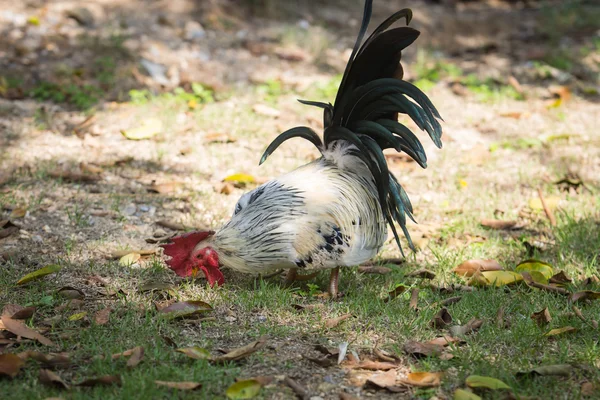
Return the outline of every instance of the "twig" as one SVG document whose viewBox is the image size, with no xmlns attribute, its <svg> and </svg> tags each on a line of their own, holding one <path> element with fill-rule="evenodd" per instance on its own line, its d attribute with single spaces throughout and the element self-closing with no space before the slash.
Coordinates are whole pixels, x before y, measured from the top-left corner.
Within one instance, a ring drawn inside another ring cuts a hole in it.
<svg viewBox="0 0 600 400">
<path fill-rule="evenodd" d="M 309 399 L 309 395 L 307 391 L 304 387 L 294 380 L 288 376 L 284 377 L 284 381 L 296 394 L 300 399 L 305 400 Z"/>
<path fill-rule="evenodd" d="M 547 205 L 543 196 L 542 190 L 539 188 L 537 189 L 540 200 L 545 213 L 550 222 L 551 226 L 556 226 L 556 219 Z"/>
<path fill-rule="evenodd" d="M 569 291 L 563 288 L 558 287 L 539 283 L 534 281 L 531 276 L 528 272 L 522 272 L 521 274 L 526 282 L 528 286 L 547 291 L 564 295 L 569 295 L 570 293 Z"/>
<path fill-rule="evenodd" d="M 572 305 L 572 309 L 577 317 L 585 323 L 594 329 L 598 329 L 598 326 L 596 321 L 595 321 L 589 322 L 583 315 L 580 309 L 578 308 L 574 305 Z"/>
</svg>

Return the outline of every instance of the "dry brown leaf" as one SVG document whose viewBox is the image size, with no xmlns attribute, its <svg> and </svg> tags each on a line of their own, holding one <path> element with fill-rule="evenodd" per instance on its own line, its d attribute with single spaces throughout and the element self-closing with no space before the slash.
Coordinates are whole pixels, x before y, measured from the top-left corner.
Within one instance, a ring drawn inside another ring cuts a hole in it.
<svg viewBox="0 0 600 400">
<path fill-rule="evenodd" d="M 164 381 L 156 380 L 155 383 L 156 385 L 161 386 L 167 387 L 172 389 L 185 390 L 194 390 L 202 387 L 202 383 L 192 382 L 176 382 Z"/>
<path fill-rule="evenodd" d="M 383 301 L 386 303 L 394 299 L 404 292 L 405 290 L 409 288 L 403 285 L 398 285 L 397 287 L 388 293 L 388 297 Z"/>
<path fill-rule="evenodd" d="M 556 286 L 548 285 L 540 283 L 534 281 L 530 273 L 525 271 L 520 273 L 528 286 L 543 290 L 554 293 L 565 295 L 569 295 L 571 293 L 567 290 Z"/>
<path fill-rule="evenodd" d="M 16 226 L 10 226 L 0 230 L 0 239 L 3 239 L 12 235 L 18 232 L 20 228 Z M 2 259 L 3 258 L 5 258 L 3 255 Z M 7 257 L 6 257 L 7 260 L 9 258 Z"/>
<path fill-rule="evenodd" d="M 408 354 L 414 356 L 418 358 L 423 357 L 428 357 L 439 356 L 445 348 L 441 345 L 430 343 L 423 343 L 415 341 L 408 341 L 404 346 L 404 351 Z"/>
<path fill-rule="evenodd" d="M 379 388 L 388 389 L 392 391 L 397 391 L 396 382 L 397 374 L 397 370 L 388 370 L 390 371 L 380 373 L 376 373 L 372 375 L 367 379 L 366 384 L 374 385 Z"/>
<path fill-rule="evenodd" d="M 422 387 L 432 387 L 439 386 L 444 373 L 442 372 L 412 372 L 414 373 L 409 373 L 405 379 L 399 379 L 403 383 L 411 386 Z"/>
<path fill-rule="evenodd" d="M 161 194 L 166 194 L 171 193 L 176 191 L 183 186 L 183 183 L 177 182 L 171 181 L 173 182 L 169 182 L 157 183 L 153 182 L 147 189 L 149 192 Z"/>
<path fill-rule="evenodd" d="M 419 310 L 418 309 L 418 301 L 419 289 L 417 288 L 413 288 L 411 291 L 411 297 L 409 303 L 409 308 L 413 309 L 415 311 Z"/>
<path fill-rule="evenodd" d="M 247 345 L 234 349 L 221 356 L 215 357 L 212 360 L 216 362 L 220 362 L 235 361 L 245 358 L 257 351 L 263 348 L 266 344 L 267 340 L 267 336 L 261 336 L 258 340 L 251 343 Z"/>
<path fill-rule="evenodd" d="M 462 339 L 453 337 L 448 335 L 445 335 L 441 337 L 438 337 L 427 342 L 428 344 L 432 344 L 442 346 L 446 346 L 453 343 L 464 343 L 466 342 Z"/>
<path fill-rule="evenodd" d="M 350 363 L 349 367 L 355 369 L 363 369 L 368 370 L 385 371 L 396 368 L 399 366 L 393 363 L 376 361 L 366 359 L 358 363 Z"/>
<path fill-rule="evenodd" d="M 136 347 L 132 349 L 132 352 L 130 357 L 126 363 L 127 367 L 131 368 L 135 367 L 143 360 L 144 354 L 144 348 L 141 346 L 136 346 Z"/>
<path fill-rule="evenodd" d="M 558 273 L 552 276 L 549 280 L 550 283 L 559 284 L 564 284 L 571 283 L 572 281 L 565 273 L 564 271 L 559 271 Z"/>
<path fill-rule="evenodd" d="M 375 347 L 373 351 L 376 356 L 380 359 L 387 362 L 396 362 L 398 359 L 395 355 L 388 352 L 379 348 Z"/>
<path fill-rule="evenodd" d="M 62 368 L 67 367 L 71 365 L 71 360 L 69 355 L 65 353 L 52 353 L 46 354 L 39 352 L 33 351 L 30 351 L 23 353 L 22 357 L 30 358 L 39 362 L 49 367 L 56 368 Z"/>
<path fill-rule="evenodd" d="M 460 336 L 465 335 L 469 333 L 477 331 L 482 325 L 484 321 L 479 319 L 473 318 L 465 325 L 461 326 L 453 326 L 449 328 L 449 331 L 452 336 Z"/>
<path fill-rule="evenodd" d="M 13 304 L 8 304 L 3 307 L 2 315 L 6 315 L 13 319 L 27 319 L 31 317 L 35 311 L 35 307 L 23 307 L 19 305 Z"/>
<path fill-rule="evenodd" d="M 531 315 L 531 319 L 535 321 L 537 325 L 541 327 L 542 326 L 546 325 L 551 322 L 552 318 L 547 307 L 542 310 L 534 313 Z"/>
<path fill-rule="evenodd" d="M 501 265 L 497 261 L 493 260 L 469 260 L 462 263 L 452 270 L 457 274 L 466 277 L 470 277 L 477 272 L 492 271 L 499 271 L 503 269 Z"/>
<path fill-rule="evenodd" d="M 24 337 L 29 339 L 33 339 L 47 346 L 54 346 L 53 342 L 42 335 L 38 332 L 31 329 L 26 326 L 21 322 L 13 319 L 5 315 L 1 316 L 1 320 L 6 330 L 7 330 L 18 336 Z"/>
<path fill-rule="evenodd" d="M 442 329 L 449 325 L 452 321 L 453 320 L 451 316 L 446 308 L 442 308 L 432 319 L 430 323 L 431 326 L 438 329 Z"/>
<path fill-rule="evenodd" d="M 580 301 L 586 300 L 599 299 L 600 297 L 600 292 L 588 291 L 582 291 L 571 294 L 568 299 L 573 303 Z"/>
<path fill-rule="evenodd" d="M 23 359 L 18 356 L 14 354 L 0 354 L 0 375 L 4 375 L 13 378 L 18 374 L 21 368 L 25 363 Z"/>
<path fill-rule="evenodd" d="M 12 210 L 10 216 L 9 214 L 9 218 L 14 219 L 21 218 L 25 217 L 27 213 L 27 209 L 25 208 L 16 208 Z"/>
<path fill-rule="evenodd" d="M 104 325 L 108 323 L 110 318 L 110 312 L 112 311 L 110 307 L 108 307 L 101 310 L 97 311 L 94 317 L 94 320 L 97 325 Z"/>
<path fill-rule="evenodd" d="M 58 375 L 51 371 L 46 369 L 40 369 L 39 374 L 39 381 L 43 384 L 47 386 L 58 387 L 64 389 L 69 389 L 69 385 L 62 380 Z"/>
<path fill-rule="evenodd" d="M 277 118 L 280 114 L 280 111 L 276 109 L 266 105 L 262 104 L 255 104 L 252 108 L 253 111 L 257 114 L 263 115 L 264 116 Z"/>
<path fill-rule="evenodd" d="M 107 375 L 96 378 L 90 378 L 83 381 L 75 385 L 76 386 L 92 387 L 99 386 L 107 386 L 114 385 L 121 386 L 122 381 L 120 375 Z"/>
<path fill-rule="evenodd" d="M 482 226 L 493 229 L 500 230 L 505 230 L 520 229 L 524 226 L 518 224 L 518 221 L 507 221 L 501 220 L 483 219 L 480 223 Z"/>
<path fill-rule="evenodd" d="M 335 318 L 329 319 L 325 321 L 325 326 L 330 329 L 335 327 L 341 323 L 343 321 L 353 316 L 351 315 L 353 314 L 345 314 L 343 315 Z"/>
<path fill-rule="evenodd" d="M 237 141 L 238 140 L 234 137 L 233 137 L 228 134 L 221 132 L 213 132 L 207 134 L 203 136 L 204 141 L 208 143 L 233 143 Z"/>
</svg>

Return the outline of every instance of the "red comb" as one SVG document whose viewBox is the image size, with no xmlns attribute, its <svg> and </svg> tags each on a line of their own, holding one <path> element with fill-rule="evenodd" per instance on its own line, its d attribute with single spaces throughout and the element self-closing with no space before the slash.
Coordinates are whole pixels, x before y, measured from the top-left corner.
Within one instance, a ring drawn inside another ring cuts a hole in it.
<svg viewBox="0 0 600 400">
<path fill-rule="evenodd" d="M 164 250 L 164 254 L 172 258 L 166 261 L 167 265 L 179 276 L 189 276 L 194 275 L 197 270 L 197 261 L 191 257 L 193 251 L 197 244 L 214 233 L 214 231 L 196 231 L 172 238 L 172 243 L 160 245 Z M 200 267 L 205 274 L 210 286 L 214 286 L 215 283 L 220 284 L 224 283 L 224 277 L 218 268 L 207 268 L 202 265 Z"/>
</svg>

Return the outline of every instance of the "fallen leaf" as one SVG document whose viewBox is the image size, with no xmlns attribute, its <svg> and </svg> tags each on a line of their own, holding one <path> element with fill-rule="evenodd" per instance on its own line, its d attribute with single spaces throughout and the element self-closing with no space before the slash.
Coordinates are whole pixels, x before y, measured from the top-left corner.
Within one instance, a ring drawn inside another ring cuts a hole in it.
<svg viewBox="0 0 600 400">
<path fill-rule="evenodd" d="M 253 379 L 249 379 L 247 380 L 243 380 L 236 382 L 229 387 L 226 391 L 226 397 L 233 400 L 244 399 L 249 399 L 253 398 L 259 394 L 261 390 L 262 386 L 257 380 Z"/>
<path fill-rule="evenodd" d="M 13 378 L 18 374 L 21 368 L 26 362 L 17 355 L 8 353 L 9 354 L 0 354 L 0 375 L 4 375 Z"/>
<path fill-rule="evenodd" d="M 520 273 L 526 282 L 528 286 L 547 291 L 564 295 L 569 295 L 570 293 L 569 291 L 563 288 L 556 286 L 543 284 L 535 281 L 532 276 L 529 272 L 524 271 Z"/>
<path fill-rule="evenodd" d="M 161 194 L 166 194 L 174 192 L 183 186 L 183 183 L 179 182 L 165 182 L 161 183 L 152 183 L 147 189 L 149 192 Z"/>
<path fill-rule="evenodd" d="M 376 356 L 380 359 L 384 361 L 391 362 L 395 362 L 399 359 L 395 355 L 388 352 L 384 350 L 380 349 L 376 346 L 373 351 Z"/>
<path fill-rule="evenodd" d="M 437 312 L 430 322 L 430 326 L 431 326 L 438 329 L 442 329 L 449 325 L 452 321 L 452 317 L 446 308 L 442 308 L 441 310 Z"/>
<path fill-rule="evenodd" d="M 53 346 L 55 344 L 53 342 L 42 335 L 38 332 L 31 329 L 26 326 L 21 322 L 13 319 L 5 315 L 1 316 L 1 320 L 6 330 L 7 330 L 18 336 L 36 340 L 42 344 L 49 346 Z"/>
<path fill-rule="evenodd" d="M 499 230 L 503 230 L 520 229 L 523 227 L 518 225 L 518 221 L 490 220 L 492 219 L 484 219 L 479 223 L 483 226 L 489 228 Z"/>
<path fill-rule="evenodd" d="M 86 296 L 85 295 L 81 290 L 70 286 L 66 286 L 61 288 L 57 291 L 57 294 L 61 297 L 68 299 L 82 299 Z"/>
<path fill-rule="evenodd" d="M 566 326 L 566 327 L 557 328 L 553 329 L 543 335 L 548 337 L 557 336 L 563 334 L 576 332 L 578 330 L 575 328 L 570 326 Z"/>
<path fill-rule="evenodd" d="M 528 260 L 524 261 L 517 265 L 514 272 L 529 272 L 530 274 L 533 272 L 539 272 L 544 276 L 547 282 L 553 275 L 553 270 L 552 266 L 542 261 L 537 260 L 533 259 Z"/>
<path fill-rule="evenodd" d="M 377 373 L 372 375 L 367 379 L 366 384 L 374 385 L 379 388 L 387 389 L 391 389 L 393 391 L 397 391 L 396 388 L 397 388 L 396 383 L 397 374 L 396 370 L 391 369 L 389 371 L 381 373 Z"/>
<path fill-rule="evenodd" d="M 459 338 L 455 338 L 451 336 L 445 335 L 446 336 L 438 337 L 427 342 L 429 344 L 439 345 L 442 346 L 446 346 L 453 343 L 462 343 L 466 342 L 464 340 Z"/>
<path fill-rule="evenodd" d="M 383 301 L 386 302 L 386 303 L 394 299 L 408 289 L 409 288 L 403 285 L 398 285 L 397 287 L 388 293 L 388 297 Z"/>
<path fill-rule="evenodd" d="M 110 318 L 110 312 L 113 310 L 109 307 L 108 307 L 101 310 L 97 311 L 94 317 L 94 322 L 95 320 L 96 325 L 104 325 L 108 323 Z"/>
<path fill-rule="evenodd" d="M 37 270 L 33 272 L 26 275 L 17 281 L 17 285 L 22 285 L 31 281 L 39 279 L 47 275 L 57 272 L 61 269 L 61 265 L 53 264 Z"/>
<path fill-rule="evenodd" d="M 469 333 L 477 331 L 483 324 L 483 320 L 476 319 L 472 319 L 466 324 L 462 326 L 453 326 L 449 328 L 449 331 L 452 336 L 460 336 L 465 335 Z"/>
<path fill-rule="evenodd" d="M 246 345 L 239 348 L 234 349 L 221 356 L 215 357 L 214 356 L 213 361 L 218 362 L 236 361 L 247 357 L 257 351 L 263 348 L 266 344 L 267 338 L 266 336 L 261 336 L 258 340 Z"/>
<path fill-rule="evenodd" d="M 490 283 L 488 284 L 498 287 L 506 285 L 510 285 L 518 282 L 523 280 L 523 277 L 519 274 L 515 272 L 509 271 L 485 271 L 481 273 L 485 279 Z"/>
<path fill-rule="evenodd" d="M 71 360 L 68 354 L 62 353 L 52 353 L 46 354 L 39 352 L 33 351 L 29 351 L 24 354 L 25 358 L 30 358 L 39 362 L 49 367 L 54 368 L 62 368 L 67 367 L 71 365 Z"/>
<path fill-rule="evenodd" d="M 154 249 L 147 249 L 125 250 L 121 250 L 113 252 L 110 256 L 111 258 L 115 259 L 119 259 L 123 257 L 132 253 L 136 253 L 140 255 L 141 256 L 147 256 L 152 255 L 157 253 L 157 248 L 152 248 Z"/>
<path fill-rule="evenodd" d="M 477 272 L 492 271 L 499 271 L 503 269 L 501 265 L 497 261 L 493 260 L 469 260 L 462 263 L 452 270 L 457 274 L 466 277 L 470 277 Z"/>
<path fill-rule="evenodd" d="M 358 363 L 351 363 L 349 366 L 354 369 L 360 369 L 380 371 L 386 371 L 392 369 L 398 368 L 398 365 L 393 363 L 387 362 L 374 361 L 372 360 L 366 359 Z"/>
<path fill-rule="evenodd" d="M 332 361 L 332 358 L 327 356 L 323 357 L 312 357 L 304 355 L 303 358 L 316 364 L 324 368 L 328 368 L 335 364 L 333 359 Z"/>
<path fill-rule="evenodd" d="M 406 353 L 410 355 L 414 356 L 418 358 L 423 357 L 429 357 L 438 356 L 442 353 L 444 349 L 443 345 L 436 344 L 430 343 L 423 343 L 415 341 L 408 341 L 403 348 Z"/>
<path fill-rule="evenodd" d="M 92 387 L 99 386 L 107 386 L 114 385 L 121 386 L 122 383 L 120 375 L 106 375 L 96 378 L 90 378 L 83 381 L 75 385 L 76 386 Z"/>
<path fill-rule="evenodd" d="M 256 182 L 256 178 L 253 176 L 248 174 L 242 173 L 238 173 L 236 174 L 230 175 L 224 178 L 223 181 L 226 182 L 230 182 L 236 185 L 243 186 Z"/>
<path fill-rule="evenodd" d="M 516 375 L 517 377 L 534 376 L 569 376 L 573 369 L 573 366 L 569 364 L 558 364 L 554 365 L 540 366 L 529 371 L 523 372 L 517 372 Z"/>
<path fill-rule="evenodd" d="M 51 371 L 46 369 L 40 369 L 39 374 L 39 381 L 43 384 L 47 386 L 58 387 L 64 389 L 69 389 L 69 385 L 64 382 L 58 375 Z"/>
<path fill-rule="evenodd" d="M 594 300 L 600 298 L 600 292 L 588 291 L 582 291 L 571 294 L 568 299 L 573 303 L 578 302 L 584 300 Z"/>
<path fill-rule="evenodd" d="M 392 269 L 388 267 L 376 266 L 361 266 L 359 267 L 358 268 L 358 272 L 364 274 L 375 274 L 384 275 L 389 273 L 392 272 Z"/>
<path fill-rule="evenodd" d="M 213 132 L 215 133 L 210 133 L 203 136 L 203 139 L 208 143 L 233 143 L 237 141 L 237 139 L 225 133 L 221 132 Z"/>
<path fill-rule="evenodd" d="M 443 376 L 443 372 L 413 372 L 409 373 L 405 379 L 399 379 L 403 383 L 411 386 L 424 387 L 433 387 L 441 385 L 441 379 Z"/>
<path fill-rule="evenodd" d="M 10 219 L 14 219 L 21 218 L 25 217 L 27 213 L 27 209 L 25 208 L 16 208 L 12 210 L 9 216 Z"/>
<path fill-rule="evenodd" d="M 208 360 L 212 359 L 212 356 L 209 351 L 203 348 L 199 347 L 195 346 L 197 347 L 179 348 L 175 351 L 180 352 L 186 355 L 191 358 L 196 359 L 208 359 Z"/>
<path fill-rule="evenodd" d="M 76 321 L 81 320 L 87 317 L 87 312 L 85 311 L 83 312 L 76 313 L 68 317 L 68 320 L 71 321 Z"/>
<path fill-rule="evenodd" d="M 542 326 L 547 325 L 552 320 L 551 316 L 547 307 L 542 310 L 538 312 L 536 312 L 531 315 L 531 319 L 535 321 L 537 325 L 541 327 Z"/>
<path fill-rule="evenodd" d="M 565 284 L 572 283 L 572 280 L 566 275 L 564 271 L 559 271 L 558 273 L 552 276 L 549 280 L 550 283 L 559 284 Z"/>
<path fill-rule="evenodd" d="M 122 256 L 119 260 L 119 266 L 124 267 L 128 267 L 134 264 L 140 260 L 141 256 L 139 253 L 135 253 L 133 252 Z"/>
<path fill-rule="evenodd" d="M 13 319 L 28 319 L 34 314 L 36 307 L 31 306 L 29 307 L 23 307 L 19 305 L 13 304 L 8 304 L 3 307 L 2 315 L 7 315 Z"/>
<path fill-rule="evenodd" d="M 178 302 L 171 305 L 160 310 L 160 313 L 164 314 L 168 319 L 172 319 L 192 316 L 203 313 L 208 312 L 213 310 L 212 306 L 202 301 L 187 301 L 183 302 Z"/>
<path fill-rule="evenodd" d="M 353 316 L 351 315 L 353 314 L 345 314 L 343 315 L 335 318 L 329 319 L 325 321 L 325 326 L 330 329 L 335 327 L 341 323 L 343 321 Z"/>
<path fill-rule="evenodd" d="M 411 297 L 409 303 L 409 308 L 410 308 L 415 311 L 419 310 L 418 309 L 418 301 L 419 289 L 417 288 L 413 288 L 411 291 Z"/>
<path fill-rule="evenodd" d="M 144 355 L 144 348 L 141 346 L 136 346 L 136 347 L 132 349 L 132 353 L 126 364 L 127 367 L 130 368 L 136 367 L 143 359 Z"/>
<path fill-rule="evenodd" d="M 18 232 L 19 232 L 20 228 L 16 226 L 12 225 L 13 226 L 6 226 L 2 229 L 0 229 L 0 239 L 3 239 L 12 235 Z M 1 222 L 10 222 L 5 220 L 6 221 L 0 221 Z"/>
<path fill-rule="evenodd" d="M 434 279 L 436 275 L 433 272 L 426 269 L 420 269 L 418 270 L 410 273 L 406 276 L 413 277 L 419 277 L 425 279 Z"/>
<path fill-rule="evenodd" d="M 456 389 L 453 396 L 453 400 L 481 400 L 481 397 L 469 391 L 462 389 Z"/>
<path fill-rule="evenodd" d="M 439 302 L 432 304 L 432 308 L 434 308 L 434 306 L 446 306 L 454 304 L 461 300 L 463 298 L 460 296 L 454 296 L 456 297 L 451 297 L 443 300 Z"/>
<path fill-rule="evenodd" d="M 160 386 L 164 386 L 169 388 L 181 390 L 194 390 L 202 387 L 202 383 L 192 382 L 177 382 L 163 381 L 157 380 L 155 381 L 154 381 L 156 385 Z"/>
<path fill-rule="evenodd" d="M 162 121 L 156 118 L 146 118 L 140 126 L 126 130 L 121 130 L 122 135 L 126 138 L 130 140 L 142 140 L 151 138 L 158 134 L 162 131 L 163 127 Z"/>
<path fill-rule="evenodd" d="M 511 389 L 507 384 L 500 380 L 495 378 L 483 376 L 475 375 L 471 375 L 466 378 L 465 384 L 472 388 L 482 388 L 494 390 L 503 389 Z"/>
</svg>

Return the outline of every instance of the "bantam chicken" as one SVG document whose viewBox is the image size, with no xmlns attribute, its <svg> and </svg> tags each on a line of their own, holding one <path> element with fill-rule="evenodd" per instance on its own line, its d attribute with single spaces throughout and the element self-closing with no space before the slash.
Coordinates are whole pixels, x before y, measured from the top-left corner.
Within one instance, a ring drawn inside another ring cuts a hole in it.
<svg viewBox="0 0 600 400">
<path fill-rule="evenodd" d="M 391 28 L 392 24 L 404 17 L 409 24 L 412 16 L 411 10 L 403 9 L 390 16 L 363 42 L 372 12 L 372 0 L 366 0 L 360 31 L 341 81 L 334 104 L 306 101 L 300 102 L 324 109 L 324 131 L 323 140 L 309 127 L 295 127 L 279 135 L 267 148 L 260 161 L 261 165 L 273 151 L 288 139 L 300 137 L 309 141 L 321 152 L 321 157 L 293 171 L 268 182 L 245 194 L 240 198 L 230 221 L 216 231 L 194 232 L 173 238 L 171 243 L 163 245 L 165 255 L 171 257 L 166 263 L 180 276 L 191 276 L 202 270 L 211 286 L 225 282 L 220 267 L 261 275 L 279 269 L 288 269 L 288 280 L 293 279 L 298 270 L 331 269 L 329 292 L 332 298 L 337 297 L 339 267 L 356 266 L 376 256 L 386 242 L 388 224 L 402 253 L 401 245 L 395 223 L 401 228 L 412 250 L 413 245 L 406 227 L 407 217 L 413 220 L 413 208 L 407 194 L 393 174 L 389 172 L 383 150 L 390 148 L 406 153 L 422 167 L 426 168 L 426 156 L 421 143 L 408 127 L 398 122 L 398 114 L 405 114 L 422 130 L 427 132 L 437 147 L 441 148 L 442 131 L 439 113 L 425 94 L 411 83 L 402 80 L 401 51 L 417 39 L 420 32 L 409 27 Z"/>
</svg>

